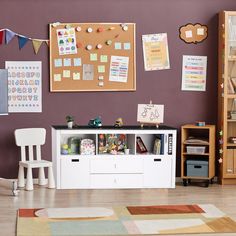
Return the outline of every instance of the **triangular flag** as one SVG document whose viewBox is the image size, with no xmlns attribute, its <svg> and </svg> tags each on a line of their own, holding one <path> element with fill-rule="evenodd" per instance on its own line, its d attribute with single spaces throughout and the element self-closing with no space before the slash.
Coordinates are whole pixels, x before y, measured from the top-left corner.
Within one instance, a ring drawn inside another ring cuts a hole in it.
<svg viewBox="0 0 236 236">
<path fill-rule="evenodd" d="M 7 45 L 11 40 L 12 40 L 15 35 L 15 33 L 14 32 L 10 30 L 6 30 L 5 35 L 5 41 Z"/>
<path fill-rule="evenodd" d="M 37 54 L 43 41 L 36 40 L 32 40 L 32 42 L 35 54 Z"/>
<path fill-rule="evenodd" d="M 2 44 L 3 40 L 3 36 L 4 30 L 3 30 L 1 31 L 0 32 L 0 44 Z"/>
<path fill-rule="evenodd" d="M 45 42 L 49 48 L 50 43 L 49 45 L 50 41 L 48 40 L 45 41 Z"/>
<path fill-rule="evenodd" d="M 18 36 L 18 39 L 19 49 L 22 49 L 28 41 L 29 39 L 23 36 Z"/>
</svg>

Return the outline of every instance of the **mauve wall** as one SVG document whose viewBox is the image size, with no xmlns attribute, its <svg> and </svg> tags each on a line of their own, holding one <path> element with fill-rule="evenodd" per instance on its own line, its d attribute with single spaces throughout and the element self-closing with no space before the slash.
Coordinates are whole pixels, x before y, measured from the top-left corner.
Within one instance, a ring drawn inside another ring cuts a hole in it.
<svg viewBox="0 0 236 236">
<path fill-rule="evenodd" d="M 20 52 L 16 36 L 9 45 L 0 45 L 0 68 L 4 68 L 5 61 L 24 60 L 42 61 L 43 97 L 43 113 L 13 113 L 7 116 L 0 116 L 0 177 L 16 178 L 20 151 L 15 145 L 13 133 L 16 128 L 29 127 L 45 127 L 47 131 L 47 142 L 43 149 L 46 158 L 51 160 L 51 134 L 50 125 L 55 124 L 64 124 L 66 114 L 73 114 L 79 124 L 86 125 L 89 119 L 101 114 L 104 125 L 113 124 L 117 117 L 123 117 L 125 124 L 136 124 L 136 112 L 138 103 L 148 103 L 150 99 L 155 103 L 165 104 L 165 124 L 179 128 L 183 124 L 202 120 L 216 125 L 217 114 L 217 13 L 222 10 L 236 10 L 236 0 L 199 0 L 110 0 L 53 0 L 0 0 L 1 13 L 0 18 L 0 28 L 8 28 L 15 32 L 34 38 L 48 39 L 48 24 L 54 22 L 135 22 L 137 29 L 136 35 L 137 69 L 137 92 L 103 92 L 49 93 L 49 54 L 47 46 L 44 44 L 37 55 L 34 54 L 32 46 L 30 41 Z M 162 33 L 167 32 L 168 36 L 171 70 L 144 72 L 141 38 L 142 34 Z M 208 57 L 207 85 L 207 92 L 193 92 L 181 91 L 181 79 L 182 55 L 204 55 Z M 206 24 L 209 28 L 209 35 L 206 41 L 198 45 L 186 44 L 178 38 L 178 27 L 190 22 Z M 180 147 L 178 144 L 177 167 L 177 177 L 180 172 L 180 160 L 179 155 Z"/>
</svg>

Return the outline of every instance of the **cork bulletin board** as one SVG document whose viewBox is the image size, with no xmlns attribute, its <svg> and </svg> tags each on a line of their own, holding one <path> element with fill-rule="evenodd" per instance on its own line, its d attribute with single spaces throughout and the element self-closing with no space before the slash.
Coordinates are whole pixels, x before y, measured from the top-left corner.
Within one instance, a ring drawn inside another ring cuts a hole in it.
<svg viewBox="0 0 236 236">
<path fill-rule="evenodd" d="M 66 92 L 89 91 L 136 91 L 135 46 L 135 23 L 70 23 L 54 23 L 49 25 L 50 29 L 50 92 Z"/>
</svg>

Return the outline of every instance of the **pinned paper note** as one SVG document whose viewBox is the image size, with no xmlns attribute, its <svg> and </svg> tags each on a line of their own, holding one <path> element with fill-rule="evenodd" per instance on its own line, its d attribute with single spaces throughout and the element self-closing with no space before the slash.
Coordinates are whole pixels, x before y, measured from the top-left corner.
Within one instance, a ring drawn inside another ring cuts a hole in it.
<svg viewBox="0 0 236 236">
<path fill-rule="evenodd" d="M 97 54 L 95 53 L 91 53 L 90 56 L 90 61 L 97 61 Z"/>
<path fill-rule="evenodd" d="M 104 76 L 100 76 L 99 75 L 98 80 L 104 80 Z"/>
<path fill-rule="evenodd" d="M 117 50 L 121 50 L 122 49 L 121 44 L 120 42 L 116 42 L 115 45 L 115 49 Z"/>
<path fill-rule="evenodd" d="M 104 86 L 104 82 L 103 81 L 99 81 L 98 85 L 100 86 Z"/>
<path fill-rule="evenodd" d="M 186 38 L 191 38 L 192 36 L 193 35 L 191 30 L 187 30 L 189 31 L 185 31 L 185 34 Z"/>
<path fill-rule="evenodd" d="M 61 81 L 61 74 L 54 74 L 54 81 Z"/>
<path fill-rule="evenodd" d="M 104 62 L 104 63 L 108 62 L 108 58 L 107 55 L 101 55 L 100 58 L 100 62 Z"/>
<path fill-rule="evenodd" d="M 71 66 L 71 59 L 69 58 L 64 58 L 63 62 L 64 66 Z"/>
<path fill-rule="evenodd" d="M 80 80 L 80 73 L 78 72 L 74 72 L 73 75 L 73 80 Z"/>
<path fill-rule="evenodd" d="M 83 64 L 83 80 L 93 80 L 94 76 L 94 66 L 90 64 Z"/>
<path fill-rule="evenodd" d="M 74 66 L 81 66 L 81 58 L 74 58 Z"/>
<path fill-rule="evenodd" d="M 54 62 L 55 67 L 62 67 L 62 59 L 55 59 Z"/>
<path fill-rule="evenodd" d="M 204 28 L 198 28 L 197 31 L 197 35 L 204 35 Z"/>
<path fill-rule="evenodd" d="M 70 78 L 70 70 L 63 70 L 63 77 L 66 78 Z"/>
<path fill-rule="evenodd" d="M 128 78 L 128 73 L 129 61 L 129 57 L 113 56 L 111 56 L 110 69 L 109 77 L 109 81 L 120 82 L 127 82 Z"/>
<path fill-rule="evenodd" d="M 99 65 L 98 68 L 98 73 L 105 73 L 105 66 L 103 65 Z"/>
<path fill-rule="evenodd" d="M 129 43 L 124 43 L 124 50 L 130 50 L 131 48 L 131 44 Z"/>
</svg>

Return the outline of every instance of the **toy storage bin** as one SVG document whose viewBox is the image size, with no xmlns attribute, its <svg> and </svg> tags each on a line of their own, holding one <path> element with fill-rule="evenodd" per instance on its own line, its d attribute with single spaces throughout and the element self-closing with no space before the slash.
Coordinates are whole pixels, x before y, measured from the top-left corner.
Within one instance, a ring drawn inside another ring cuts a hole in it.
<svg viewBox="0 0 236 236">
<path fill-rule="evenodd" d="M 208 165 L 209 165 L 208 161 L 202 160 L 186 160 L 187 174 L 187 176 L 193 176 L 204 177 L 208 177 Z"/>
<path fill-rule="evenodd" d="M 204 154 L 205 152 L 206 147 L 204 146 L 187 146 L 186 149 L 187 149 L 187 153 L 190 154 Z"/>
</svg>

